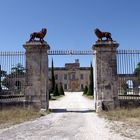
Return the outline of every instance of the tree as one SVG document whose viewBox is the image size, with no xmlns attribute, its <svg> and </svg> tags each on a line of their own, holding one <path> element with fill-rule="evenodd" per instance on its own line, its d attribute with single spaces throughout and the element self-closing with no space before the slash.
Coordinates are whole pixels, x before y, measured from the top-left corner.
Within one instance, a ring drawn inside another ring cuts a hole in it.
<svg viewBox="0 0 140 140">
<path fill-rule="evenodd" d="M 52 62 L 51 73 L 51 88 L 49 92 L 49 99 L 51 99 L 51 95 L 50 94 L 54 92 L 55 86 L 55 82 L 54 69 L 53 60 L 52 58 Z"/>
<path fill-rule="evenodd" d="M 93 96 L 93 67 L 91 62 L 90 71 L 90 81 L 88 89 L 87 95 L 89 95 Z"/>
<path fill-rule="evenodd" d="M 62 95 L 66 95 L 64 94 L 64 90 L 62 84 L 62 83 L 60 83 L 59 90 L 59 94 Z"/>
<path fill-rule="evenodd" d="M 11 68 L 11 72 L 12 70 L 11 74 L 22 75 L 26 74 L 25 73 L 25 69 L 21 63 L 18 63 L 16 66 Z"/>
<path fill-rule="evenodd" d="M 52 63 L 51 76 L 52 88 L 52 93 L 54 90 L 55 86 L 55 82 L 54 69 L 53 60 L 52 58 Z"/>
<path fill-rule="evenodd" d="M 136 80 L 137 84 L 139 84 L 140 86 L 140 61 L 137 65 L 137 66 L 134 71 L 134 73 L 136 76 Z"/>
<path fill-rule="evenodd" d="M 127 83 L 123 83 L 122 86 L 122 87 L 124 91 L 124 95 L 127 95 L 127 91 L 129 87 Z"/>
<path fill-rule="evenodd" d="M 0 92 L 2 89 L 2 77 L 5 77 L 7 74 L 7 72 L 3 70 L 1 70 L 1 64 L 0 66 Z"/>
<path fill-rule="evenodd" d="M 58 89 L 58 85 L 56 84 L 53 92 L 53 96 L 59 96 L 60 95 Z"/>
<path fill-rule="evenodd" d="M 84 89 L 83 95 L 84 93 L 84 95 L 87 94 L 88 90 L 87 84 Z"/>
<path fill-rule="evenodd" d="M 11 83 L 13 78 L 16 78 L 25 77 L 26 72 L 24 71 L 26 70 L 21 63 L 16 64 L 14 67 L 11 68 L 11 73 L 10 74 L 6 74 L 5 78 L 2 80 L 2 85 L 3 85 L 8 88 L 12 87 L 11 86 L 11 84 L 9 83 Z M 18 81 L 17 85 L 20 85 Z"/>
</svg>

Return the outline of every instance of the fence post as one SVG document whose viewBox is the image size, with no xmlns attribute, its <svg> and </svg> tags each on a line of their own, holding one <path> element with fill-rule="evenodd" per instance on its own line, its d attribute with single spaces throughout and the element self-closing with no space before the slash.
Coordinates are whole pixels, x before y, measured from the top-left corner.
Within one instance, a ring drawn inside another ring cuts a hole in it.
<svg viewBox="0 0 140 140">
<path fill-rule="evenodd" d="M 26 49 L 26 67 L 27 71 L 26 80 L 27 85 L 25 91 L 26 101 L 32 105 L 36 110 L 44 109 L 48 110 L 49 104 L 49 99 L 48 82 L 48 51 L 50 48 L 46 41 L 42 43 L 38 41 L 33 41 L 31 42 L 25 42 L 27 43 L 22 46 Z"/>
<path fill-rule="evenodd" d="M 95 60 L 94 79 L 94 85 L 95 89 L 94 92 L 95 104 L 95 108 L 97 112 L 104 110 L 111 110 L 118 106 L 118 102 L 117 77 L 117 65 L 116 50 L 119 45 L 117 42 L 113 41 L 98 41 L 93 45 L 93 49 L 95 52 Z"/>
</svg>

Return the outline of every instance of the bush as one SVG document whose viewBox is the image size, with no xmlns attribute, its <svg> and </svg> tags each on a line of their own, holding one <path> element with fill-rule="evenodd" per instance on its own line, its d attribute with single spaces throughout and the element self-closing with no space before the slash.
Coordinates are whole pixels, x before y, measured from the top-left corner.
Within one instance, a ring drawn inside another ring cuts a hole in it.
<svg viewBox="0 0 140 140">
<path fill-rule="evenodd" d="M 59 93 L 57 84 L 56 84 L 53 92 L 53 96 L 59 96 L 60 94 Z"/>
<path fill-rule="evenodd" d="M 89 87 L 85 86 L 83 94 L 87 94 L 88 90 L 88 88 Z"/>
<path fill-rule="evenodd" d="M 90 71 L 90 81 L 87 94 L 89 96 L 93 96 L 93 67 L 91 62 Z"/>
<path fill-rule="evenodd" d="M 93 88 L 91 84 L 90 83 L 87 93 L 87 95 L 92 96 L 93 96 Z"/>
<path fill-rule="evenodd" d="M 60 95 L 65 95 L 64 92 L 63 88 L 62 83 L 60 83 L 59 92 Z"/>
</svg>

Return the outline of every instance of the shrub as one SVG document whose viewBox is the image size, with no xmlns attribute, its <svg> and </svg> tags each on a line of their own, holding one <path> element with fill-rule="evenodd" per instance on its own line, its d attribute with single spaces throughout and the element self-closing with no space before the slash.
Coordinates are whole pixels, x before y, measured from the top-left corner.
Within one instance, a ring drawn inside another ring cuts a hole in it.
<svg viewBox="0 0 140 140">
<path fill-rule="evenodd" d="M 84 90 L 83 94 L 87 94 L 88 90 L 87 84 L 84 89 Z"/>
<path fill-rule="evenodd" d="M 87 95 L 92 96 L 93 96 L 93 67 L 91 62 L 90 71 L 90 81 L 88 89 Z"/>
<path fill-rule="evenodd" d="M 66 95 L 64 94 L 64 90 L 62 84 L 62 83 L 60 83 L 59 90 L 59 94 L 62 95 Z"/>
<path fill-rule="evenodd" d="M 53 92 L 53 96 L 59 96 L 60 94 L 59 93 L 57 84 L 56 84 Z"/>
<path fill-rule="evenodd" d="M 91 88 L 93 88 L 91 84 L 90 84 L 88 88 L 87 95 L 92 96 L 93 96 L 93 89 Z"/>
</svg>

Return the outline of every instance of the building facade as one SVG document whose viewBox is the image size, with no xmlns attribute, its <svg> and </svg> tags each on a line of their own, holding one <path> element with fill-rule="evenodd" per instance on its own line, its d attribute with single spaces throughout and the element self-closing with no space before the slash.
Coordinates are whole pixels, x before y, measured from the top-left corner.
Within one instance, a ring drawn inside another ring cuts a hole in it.
<svg viewBox="0 0 140 140">
<path fill-rule="evenodd" d="M 82 91 L 87 84 L 88 87 L 89 83 L 90 69 L 90 67 L 80 67 L 80 63 L 78 59 L 76 59 L 74 63 L 67 63 L 66 62 L 65 67 L 54 67 L 54 72 L 56 84 L 58 84 L 58 86 L 61 82 L 62 84 L 65 92 L 66 91 L 71 91 L 69 92 L 78 91 Z M 51 68 L 49 68 L 49 76 L 51 79 Z"/>
</svg>

